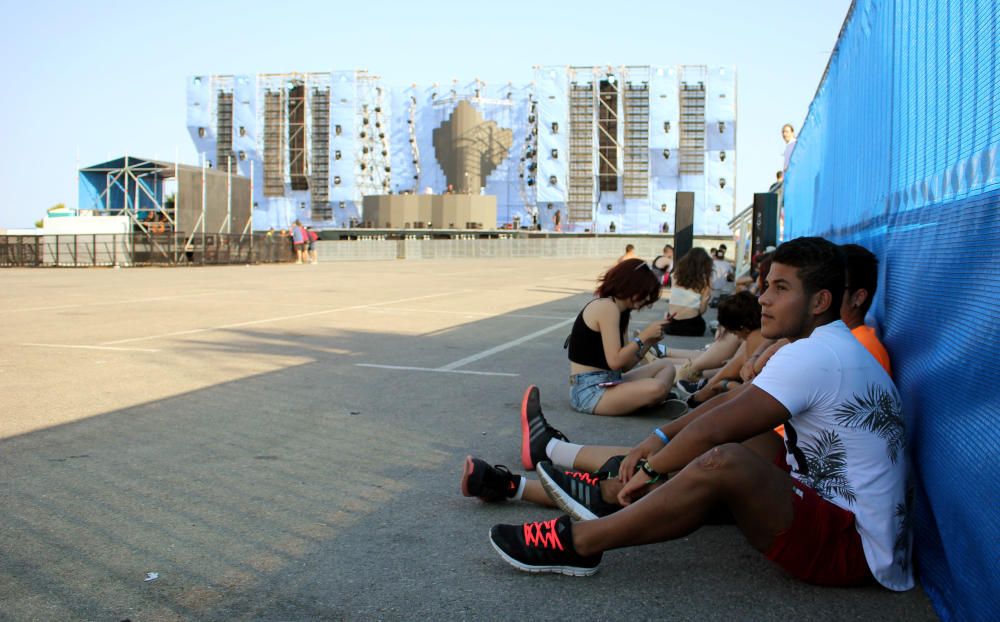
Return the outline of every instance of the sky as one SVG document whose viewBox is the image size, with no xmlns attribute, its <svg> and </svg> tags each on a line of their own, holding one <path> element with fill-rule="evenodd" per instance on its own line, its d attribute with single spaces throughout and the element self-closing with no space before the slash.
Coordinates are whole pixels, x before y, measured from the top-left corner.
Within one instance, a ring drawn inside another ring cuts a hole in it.
<svg viewBox="0 0 1000 622">
<path fill-rule="evenodd" d="M 479 78 L 491 83 L 529 84 L 534 65 L 735 65 L 737 73 L 737 212 L 752 202 L 752 193 L 767 190 L 782 162 L 781 126 L 786 122 L 801 127 L 850 4 L 850 0 L 650 0 L 643 2 L 505 0 L 501 2 L 359 2 L 287 0 L 257 8 L 252 2 L 175 0 L 169 3 L 141 3 L 97 0 L 87 3 L 37 1 L 6 4 L 0 30 L 0 73 L 5 83 L 0 101 L 0 228 L 29 227 L 57 202 L 77 208 L 76 169 L 126 154 L 196 163 L 198 158 L 185 126 L 185 77 L 200 74 L 241 74 L 368 69 L 390 87 Z"/>
</svg>

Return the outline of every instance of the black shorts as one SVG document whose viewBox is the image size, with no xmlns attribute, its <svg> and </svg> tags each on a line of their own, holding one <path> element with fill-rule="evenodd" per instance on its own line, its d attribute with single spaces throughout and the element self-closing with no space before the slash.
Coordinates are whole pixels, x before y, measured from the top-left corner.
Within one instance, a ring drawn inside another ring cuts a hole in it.
<svg viewBox="0 0 1000 622">
<path fill-rule="evenodd" d="M 664 333 L 669 335 L 682 336 L 704 336 L 706 328 L 706 323 L 701 315 L 695 317 L 681 320 L 675 319 L 666 324 Z"/>
</svg>

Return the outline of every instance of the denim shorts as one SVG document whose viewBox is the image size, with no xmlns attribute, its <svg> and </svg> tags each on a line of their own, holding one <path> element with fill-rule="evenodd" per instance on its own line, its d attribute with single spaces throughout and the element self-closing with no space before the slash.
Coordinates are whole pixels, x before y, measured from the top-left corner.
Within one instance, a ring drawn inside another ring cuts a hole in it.
<svg viewBox="0 0 1000 622">
<path fill-rule="evenodd" d="M 622 380 L 622 371 L 608 371 L 596 371 L 583 373 L 570 376 L 570 402 L 573 409 L 586 414 L 593 414 L 594 410 L 607 389 L 599 386 L 601 383 L 618 381 Z"/>
</svg>

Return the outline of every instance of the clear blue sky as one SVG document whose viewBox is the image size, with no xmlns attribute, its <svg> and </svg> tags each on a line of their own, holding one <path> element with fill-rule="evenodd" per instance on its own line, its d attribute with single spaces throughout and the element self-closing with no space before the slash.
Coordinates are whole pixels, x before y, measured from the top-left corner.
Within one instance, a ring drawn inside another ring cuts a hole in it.
<svg viewBox="0 0 1000 622">
<path fill-rule="evenodd" d="M 750 204 L 753 192 L 766 189 L 781 165 L 781 124 L 801 126 L 851 0 L 729 0 L 621 2 L 510 0 L 499 2 L 312 2 L 289 0 L 259 8 L 248 2 L 175 0 L 168 3 L 110 2 L 75 3 L 35 0 L 6 5 L 0 29 L 0 74 L 5 84 L 0 106 L 0 227 L 28 227 L 56 202 L 77 207 L 76 168 L 127 153 L 196 162 L 196 154 L 185 128 L 185 79 L 186 75 L 369 69 L 391 86 L 480 78 L 490 82 L 529 83 L 533 65 L 735 64 L 738 72 L 737 206 Z"/>
</svg>

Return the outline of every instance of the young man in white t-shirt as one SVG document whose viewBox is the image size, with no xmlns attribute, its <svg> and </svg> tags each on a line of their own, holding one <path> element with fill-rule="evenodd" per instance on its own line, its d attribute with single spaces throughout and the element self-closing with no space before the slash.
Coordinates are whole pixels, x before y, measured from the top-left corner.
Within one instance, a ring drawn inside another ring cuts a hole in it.
<svg viewBox="0 0 1000 622">
<path fill-rule="evenodd" d="M 891 590 L 912 588 L 904 428 L 897 391 L 888 375 L 838 318 L 844 289 L 844 256 L 837 246 L 820 238 L 798 238 L 776 249 L 765 292 L 761 297 L 763 335 L 771 339 L 788 338 L 792 343 L 777 353 L 750 387 L 712 401 L 715 406 L 689 422 L 680 420 L 657 429 L 625 457 L 619 474 L 624 484 L 618 497 L 625 509 L 596 520 L 572 523 L 568 517 L 521 525 L 497 525 L 491 531 L 491 543 L 507 562 L 525 571 L 586 575 L 595 573 L 605 550 L 680 538 L 696 530 L 719 508 L 728 509 L 751 545 L 803 581 L 824 585 L 857 585 L 874 579 Z M 771 429 L 780 423 L 785 425 L 784 449 Z"/>
</svg>

